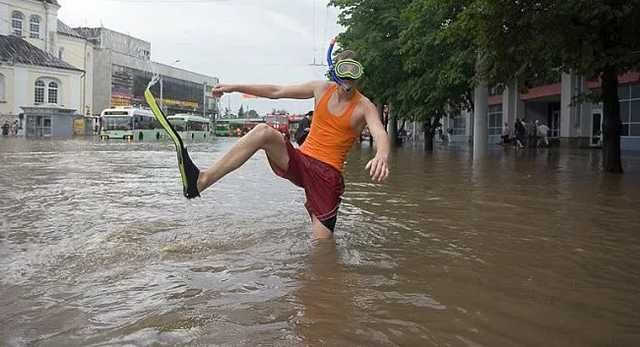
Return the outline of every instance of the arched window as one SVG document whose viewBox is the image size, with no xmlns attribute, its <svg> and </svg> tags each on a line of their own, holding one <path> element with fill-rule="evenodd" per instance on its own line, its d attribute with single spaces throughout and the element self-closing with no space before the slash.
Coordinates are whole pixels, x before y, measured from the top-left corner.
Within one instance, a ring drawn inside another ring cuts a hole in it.
<svg viewBox="0 0 640 347">
<path fill-rule="evenodd" d="M 11 20 L 12 31 L 14 35 L 22 37 L 23 33 L 23 25 L 24 15 L 20 12 L 15 10 L 12 14 L 12 22 Z"/>
<path fill-rule="evenodd" d="M 48 103 L 51 104 L 57 104 L 58 102 L 58 85 L 56 82 L 52 81 L 48 83 Z"/>
<path fill-rule="evenodd" d="M 40 23 L 41 22 L 40 17 L 36 15 L 32 15 L 30 18 L 30 38 L 40 39 Z"/>
<path fill-rule="evenodd" d="M 5 78 L 3 74 L 0 74 L 0 102 L 3 101 L 5 101 Z"/>
<path fill-rule="evenodd" d="M 40 78 L 35 83 L 34 104 L 47 104 L 58 105 L 61 91 L 61 85 L 59 81 L 51 78 Z"/>
<path fill-rule="evenodd" d="M 35 92 L 34 103 L 36 104 L 40 104 L 44 103 L 45 95 L 45 82 L 41 80 L 39 80 L 35 82 Z"/>
</svg>

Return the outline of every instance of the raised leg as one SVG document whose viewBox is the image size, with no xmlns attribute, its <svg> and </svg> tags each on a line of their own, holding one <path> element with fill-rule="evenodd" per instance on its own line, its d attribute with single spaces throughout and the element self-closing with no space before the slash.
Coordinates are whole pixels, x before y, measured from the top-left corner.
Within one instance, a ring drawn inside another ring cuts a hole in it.
<svg viewBox="0 0 640 347">
<path fill-rule="evenodd" d="M 265 124 L 259 124 L 252 130 L 239 140 L 226 154 L 209 168 L 200 172 L 198 180 L 198 191 L 201 192 L 218 181 L 224 176 L 240 167 L 260 149 L 264 150 L 271 163 L 284 171 L 288 169 L 289 158 L 286 146 L 285 140 L 281 133 Z"/>
</svg>

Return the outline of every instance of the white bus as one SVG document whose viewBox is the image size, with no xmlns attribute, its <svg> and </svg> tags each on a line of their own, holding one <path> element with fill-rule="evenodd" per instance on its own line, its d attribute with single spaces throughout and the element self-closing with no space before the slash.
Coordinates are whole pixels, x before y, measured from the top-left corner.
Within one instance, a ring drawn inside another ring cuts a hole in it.
<svg viewBox="0 0 640 347">
<path fill-rule="evenodd" d="M 203 117 L 190 114 L 175 114 L 167 118 L 183 140 L 204 140 L 211 137 L 210 126 L 210 120 Z"/>
<path fill-rule="evenodd" d="M 163 132 L 150 109 L 127 106 L 107 109 L 101 112 L 101 125 L 100 138 L 104 140 L 112 139 L 131 140 L 139 141 L 148 140 L 158 140 L 164 136 Z"/>
</svg>

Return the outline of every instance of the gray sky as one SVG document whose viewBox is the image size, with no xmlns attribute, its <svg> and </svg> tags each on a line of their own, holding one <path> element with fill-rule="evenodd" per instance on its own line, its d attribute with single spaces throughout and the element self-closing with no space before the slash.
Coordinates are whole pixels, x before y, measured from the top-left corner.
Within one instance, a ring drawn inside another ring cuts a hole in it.
<svg viewBox="0 0 640 347">
<path fill-rule="evenodd" d="M 328 0 L 59 0 L 61 7 L 58 17 L 71 27 L 84 26 L 102 26 L 152 42 L 152 60 L 169 64 L 179 59 L 178 67 L 217 77 L 224 83 L 270 83 L 281 84 L 300 83 L 315 79 L 323 79 L 326 67 L 309 66 L 314 61 L 323 63 L 329 39 L 343 29 L 336 24 L 337 9 L 326 7 Z M 235 113 L 241 104 L 263 113 L 275 108 L 283 108 L 295 113 L 303 113 L 313 108 L 312 101 L 245 99 L 236 94 L 222 98 L 223 108 L 230 104 Z"/>
</svg>

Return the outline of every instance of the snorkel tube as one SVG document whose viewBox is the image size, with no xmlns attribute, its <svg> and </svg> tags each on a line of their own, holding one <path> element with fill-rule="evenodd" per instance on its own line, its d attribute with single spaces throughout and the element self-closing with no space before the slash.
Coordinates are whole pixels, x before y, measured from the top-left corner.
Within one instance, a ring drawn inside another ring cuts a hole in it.
<svg viewBox="0 0 640 347">
<path fill-rule="evenodd" d="M 339 78 L 336 74 L 335 70 L 335 66 L 333 62 L 332 56 L 334 47 L 335 45 L 336 39 L 335 37 L 331 39 L 329 47 L 327 53 L 327 63 L 329 68 L 329 72 L 332 79 L 334 81 L 339 85 L 344 87 L 344 85 L 343 80 Z"/>
</svg>

